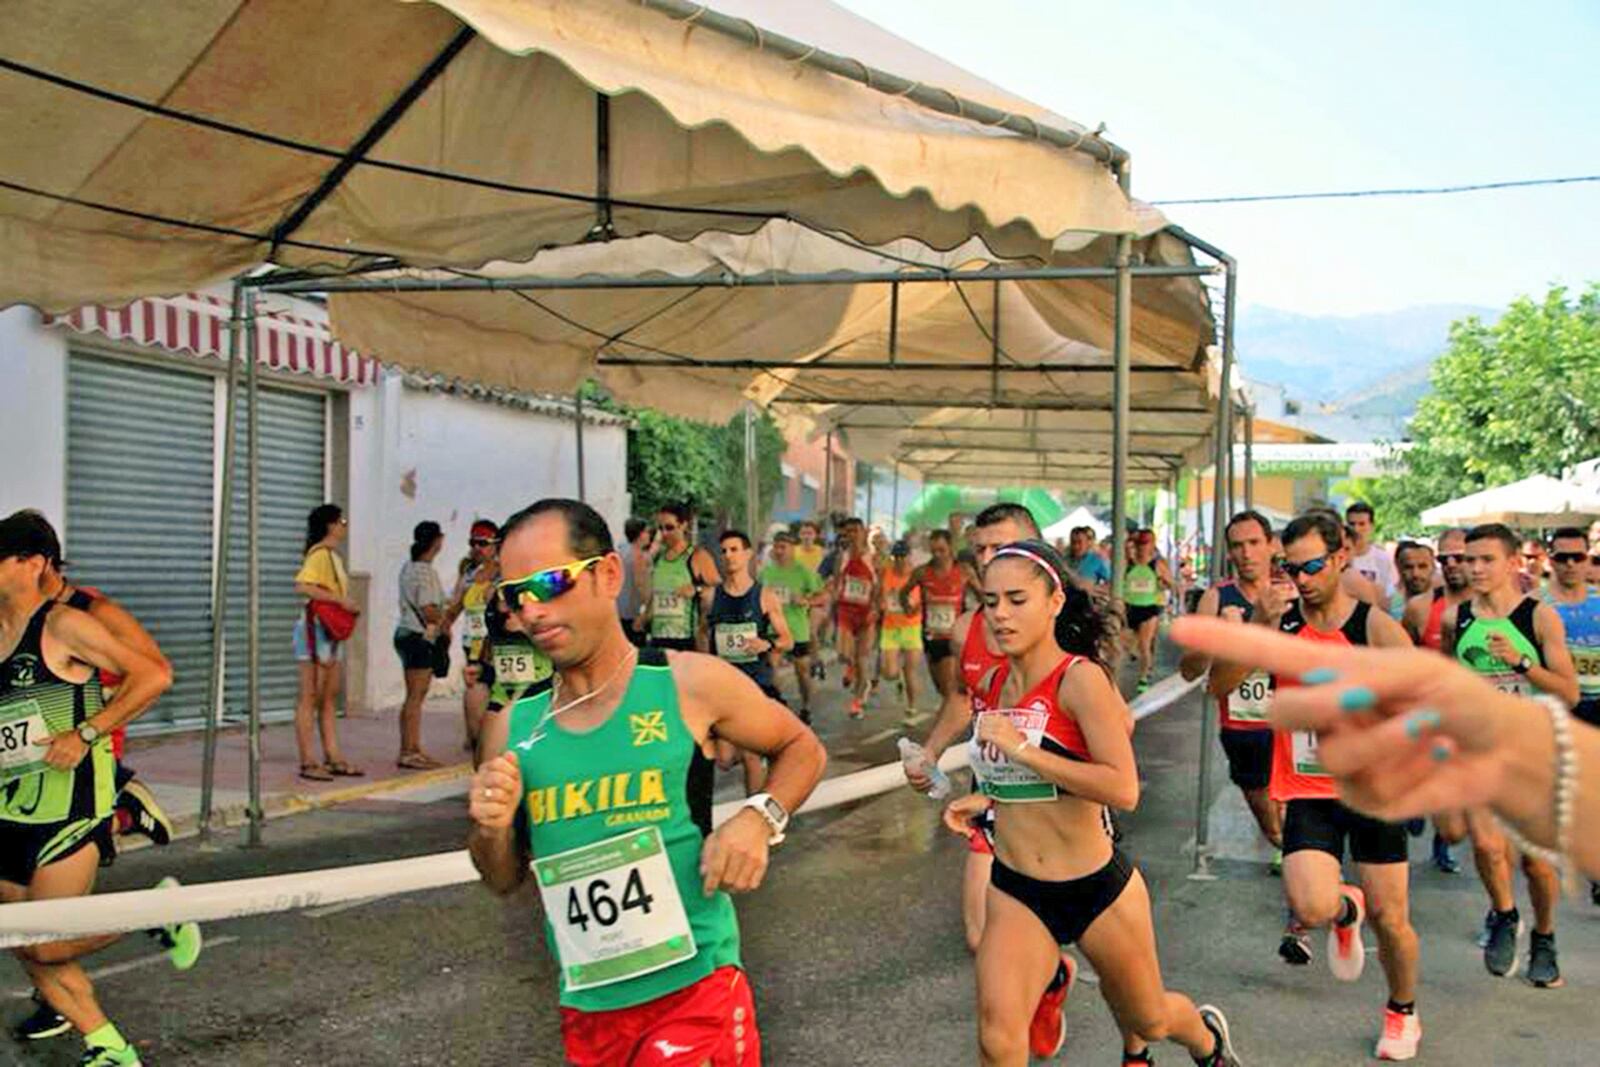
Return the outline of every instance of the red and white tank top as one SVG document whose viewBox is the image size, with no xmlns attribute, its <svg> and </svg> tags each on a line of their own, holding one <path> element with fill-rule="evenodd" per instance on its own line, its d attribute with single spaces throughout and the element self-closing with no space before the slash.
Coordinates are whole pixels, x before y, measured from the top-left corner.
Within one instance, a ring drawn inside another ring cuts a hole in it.
<svg viewBox="0 0 1600 1067">
<path fill-rule="evenodd" d="M 965 578 L 959 566 L 953 564 L 943 575 L 930 566 L 923 571 L 921 581 L 924 609 L 923 625 L 925 638 L 947 640 L 951 638 L 963 604 L 965 584 Z"/>
<path fill-rule="evenodd" d="M 1442 652 L 1442 619 L 1447 606 L 1447 601 L 1443 589 L 1435 589 L 1433 599 L 1430 605 L 1426 623 L 1420 635 L 1422 646 Z"/>
<path fill-rule="evenodd" d="M 1083 761 L 1090 759 L 1087 743 L 1073 713 L 1059 704 L 1059 688 L 1063 676 L 1081 657 L 1069 654 L 1043 679 L 1010 706 L 998 707 L 1011 667 L 1007 661 L 991 673 L 981 710 L 975 697 L 973 706 L 978 713 L 1004 715 L 1033 743 L 1045 751 Z M 1059 787 L 1025 766 L 1013 763 L 994 746 L 977 741 L 977 725 L 969 745 L 969 756 L 979 792 L 999 802 L 1029 802 L 1055 800 L 1060 794 Z"/>
<path fill-rule="evenodd" d="M 876 576 L 871 564 L 864 557 L 850 556 L 841 573 L 842 578 L 839 595 L 840 603 L 851 608 L 867 609 L 871 606 L 872 592 Z"/>
<path fill-rule="evenodd" d="M 986 626 L 981 611 L 974 614 L 968 629 L 959 657 L 959 668 L 964 685 L 971 698 L 974 710 L 978 711 L 986 706 L 985 699 L 988 692 L 987 683 L 995 670 L 1006 663 L 1006 657 L 1001 653 L 989 651 Z"/>
<path fill-rule="evenodd" d="M 1277 730 L 1274 734 L 1273 757 L 1269 793 L 1272 800 L 1282 802 L 1298 799 L 1337 799 L 1338 792 L 1334 779 L 1322 767 L 1317 751 L 1318 739 L 1314 731 L 1301 730 L 1291 731 Z M 1305 621 L 1299 602 L 1290 606 L 1280 623 L 1280 630 L 1307 640 L 1350 646 L 1367 644 L 1367 625 L 1371 605 L 1358 601 L 1355 608 L 1339 630 L 1329 632 L 1316 629 Z M 1274 690 L 1299 685 L 1297 678 L 1273 675 Z"/>
</svg>

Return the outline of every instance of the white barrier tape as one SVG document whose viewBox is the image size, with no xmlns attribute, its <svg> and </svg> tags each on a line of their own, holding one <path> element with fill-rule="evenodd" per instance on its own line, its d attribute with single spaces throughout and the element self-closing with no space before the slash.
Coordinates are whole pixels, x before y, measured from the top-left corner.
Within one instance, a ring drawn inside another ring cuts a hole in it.
<svg viewBox="0 0 1600 1067">
<path fill-rule="evenodd" d="M 466 849 L 406 859 L 264 877 L 157 889 L 117 892 L 94 896 L 0 905 L 0 949 L 104 933 L 129 933 L 184 921 L 218 921 L 310 908 L 476 882 L 479 878 Z M 816 812 L 892 791 L 906 783 L 899 761 L 822 781 L 796 814 Z M 1197 685 L 1172 676 L 1155 685 L 1131 705 L 1138 720 L 1172 704 Z M 938 763 L 948 773 L 969 765 L 965 745 L 948 748 Z M 742 802 L 731 801 L 714 806 L 713 822 L 718 825 L 742 809 Z"/>
</svg>

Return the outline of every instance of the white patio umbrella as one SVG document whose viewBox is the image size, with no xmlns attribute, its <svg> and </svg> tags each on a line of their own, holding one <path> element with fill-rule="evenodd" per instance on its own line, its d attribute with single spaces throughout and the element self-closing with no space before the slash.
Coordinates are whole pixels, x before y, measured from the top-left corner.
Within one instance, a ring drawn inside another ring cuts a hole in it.
<svg viewBox="0 0 1600 1067">
<path fill-rule="evenodd" d="M 1584 523 L 1600 516 L 1600 490 L 1571 484 L 1546 475 L 1535 475 L 1517 482 L 1480 491 L 1442 504 L 1421 513 L 1422 522 L 1431 526 L 1448 526 L 1498 522 L 1517 527 L 1548 527 Z"/>
</svg>

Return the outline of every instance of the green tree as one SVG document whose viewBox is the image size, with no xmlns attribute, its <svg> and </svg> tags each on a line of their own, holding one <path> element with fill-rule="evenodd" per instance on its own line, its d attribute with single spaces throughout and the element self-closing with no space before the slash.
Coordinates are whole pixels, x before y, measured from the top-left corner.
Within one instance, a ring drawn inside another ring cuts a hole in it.
<svg viewBox="0 0 1600 1067">
<path fill-rule="evenodd" d="M 1394 473 L 1361 482 L 1359 495 L 1375 507 L 1382 536 L 1420 530 L 1420 512 L 1445 500 L 1540 473 L 1559 476 L 1564 468 L 1600 455 L 1600 283 L 1591 283 L 1579 296 L 1573 297 L 1565 288 L 1553 287 L 1541 302 L 1520 297 L 1492 327 L 1471 316 L 1452 325 L 1448 347 L 1431 368 L 1431 392 L 1422 399 L 1408 429 L 1414 446 L 1394 463 Z"/>
<path fill-rule="evenodd" d="M 617 402 L 592 383 L 584 384 L 584 403 L 629 416 L 634 422 L 628 433 L 627 475 L 634 515 L 652 516 L 667 502 L 686 502 L 720 526 L 745 524 L 744 415 L 738 414 L 725 425 L 713 425 L 667 415 L 646 407 L 631 408 Z M 780 429 L 767 411 L 756 412 L 758 492 L 758 529 L 748 532 L 758 539 L 771 513 L 772 501 L 782 485 L 781 458 L 787 445 Z"/>
</svg>

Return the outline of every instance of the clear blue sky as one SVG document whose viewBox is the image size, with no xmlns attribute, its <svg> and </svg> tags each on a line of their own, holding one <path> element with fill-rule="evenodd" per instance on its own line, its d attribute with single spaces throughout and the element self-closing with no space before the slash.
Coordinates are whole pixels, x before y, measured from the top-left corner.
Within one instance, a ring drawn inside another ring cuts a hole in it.
<svg viewBox="0 0 1600 1067">
<path fill-rule="evenodd" d="M 1446 184 L 1600 173 L 1600 2 L 1345 3 L 1331 6 L 1284 3 L 1085 2 L 1070 0 L 840 0 L 846 7 L 1009 90 L 1091 127 L 1099 122 L 1134 155 L 1134 194 L 1144 199 Z M 1549 283 L 1600 280 L 1600 183 L 1442 197 L 1168 208 L 1169 216 L 1240 258 L 1242 300 L 1309 314 L 1353 314 L 1440 302 L 1501 306 L 1520 293 L 1542 293 Z"/>
</svg>

